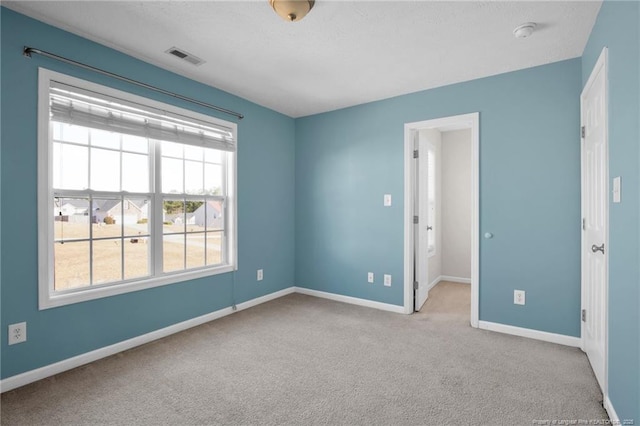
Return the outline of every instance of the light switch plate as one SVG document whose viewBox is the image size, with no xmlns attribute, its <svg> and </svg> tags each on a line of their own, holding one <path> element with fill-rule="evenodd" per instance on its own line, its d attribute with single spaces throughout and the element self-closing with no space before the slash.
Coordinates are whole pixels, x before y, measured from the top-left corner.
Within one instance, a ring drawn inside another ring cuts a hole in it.
<svg viewBox="0 0 640 426">
<path fill-rule="evenodd" d="M 620 176 L 613 178 L 613 203 L 620 203 L 621 201 L 621 178 Z"/>
<path fill-rule="evenodd" d="M 392 205 L 392 201 L 391 194 L 385 194 L 384 197 L 384 206 L 388 206 L 387 207 Z"/>
</svg>

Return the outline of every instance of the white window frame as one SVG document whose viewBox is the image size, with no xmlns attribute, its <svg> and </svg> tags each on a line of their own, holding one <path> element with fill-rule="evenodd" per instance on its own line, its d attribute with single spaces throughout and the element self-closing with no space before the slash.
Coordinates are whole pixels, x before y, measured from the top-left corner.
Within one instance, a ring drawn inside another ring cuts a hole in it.
<svg viewBox="0 0 640 426">
<path fill-rule="evenodd" d="M 226 251 L 222 254 L 226 262 L 222 265 L 170 273 L 154 272 L 154 266 L 161 252 L 157 247 L 162 245 L 162 223 L 156 219 L 150 227 L 154 248 L 150 253 L 150 276 L 137 280 L 85 287 L 59 292 L 54 291 L 54 251 L 53 188 L 52 145 L 49 104 L 51 81 L 63 83 L 108 96 L 119 98 L 153 108 L 188 117 L 200 121 L 230 128 L 237 142 L 237 124 L 122 91 L 56 72 L 43 68 L 39 68 L 38 111 L 38 270 L 39 292 L 39 310 L 41 310 L 166 285 L 229 272 L 237 271 L 237 150 L 228 156 L 225 179 L 227 183 L 227 204 L 225 228 L 226 232 Z M 162 200 L 162 195 L 155 183 L 149 191 Z M 150 172 L 151 177 L 155 175 L 157 183 L 157 173 Z M 149 218 L 154 214 L 158 212 L 149 212 Z"/>
</svg>

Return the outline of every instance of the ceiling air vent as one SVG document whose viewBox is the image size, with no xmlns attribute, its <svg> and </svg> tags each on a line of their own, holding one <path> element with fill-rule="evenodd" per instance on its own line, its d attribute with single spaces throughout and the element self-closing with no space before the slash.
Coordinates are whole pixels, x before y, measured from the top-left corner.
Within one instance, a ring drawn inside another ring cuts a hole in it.
<svg viewBox="0 0 640 426">
<path fill-rule="evenodd" d="M 183 50 L 179 49 L 175 47 L 173 47 L 165 51 L 167 53 L 188 62 L 194 65 L 198 66 L 204 63 L 205 61 Z"/>
</svg>

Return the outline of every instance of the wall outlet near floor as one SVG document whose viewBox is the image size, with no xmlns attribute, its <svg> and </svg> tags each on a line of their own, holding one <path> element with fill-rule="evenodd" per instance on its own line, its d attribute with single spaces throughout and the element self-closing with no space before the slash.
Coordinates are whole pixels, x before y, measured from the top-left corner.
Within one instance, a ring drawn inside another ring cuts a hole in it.
<svg viewBox="0 0 640 426">
<path fill-rule="evenodd" d="M 263 279 L 263 269 L 258 269 L 257 272 L 257 281 L 262 281 Z"/>
<path fill-rule="evenodd" d="M 27 326 L 26 322 L 23 322 L 14 324 L 8 326 L 8 344 L 11 345 L 24 342 L 27 340 Z"/>
<path fill-rule="evenodd" d="M 373 272 L 369 272 L 368 275 L 368 282 L 370 283 L 374 283 L 374 274 Z"/>
<path fill-rule="evenodd" d="M 514 301 L 513 303 L 517 305 L 525 305 L 525 291 L 521 290 L 514 290 Z"/>
<path fill-rule="evenodd" d="M 390 274 L 384 274 L 384 286 L 390 287 L 392 283 L 392 278 Z"/>
</svg>

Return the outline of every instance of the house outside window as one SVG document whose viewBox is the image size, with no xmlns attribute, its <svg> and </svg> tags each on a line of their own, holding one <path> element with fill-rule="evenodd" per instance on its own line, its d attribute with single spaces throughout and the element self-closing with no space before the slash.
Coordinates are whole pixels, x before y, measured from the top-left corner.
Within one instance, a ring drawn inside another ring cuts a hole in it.
<svg viewBox="0 0 640 426">
<path fill-rule="evenodd" d="M 39 280 L 41 309 L 232 271 L 236 268 L 236 128 L 235 124 L 40 68 L 39 81 L 39 200 Z"/>
</svg>

